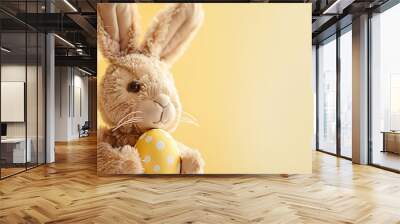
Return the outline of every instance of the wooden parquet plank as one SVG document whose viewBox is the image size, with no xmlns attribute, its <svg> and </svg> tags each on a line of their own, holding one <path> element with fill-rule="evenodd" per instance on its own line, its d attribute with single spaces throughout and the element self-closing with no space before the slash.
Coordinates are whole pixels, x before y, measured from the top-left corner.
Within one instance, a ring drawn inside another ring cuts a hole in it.
<svg viewBox="0 0 400 224">
<path fill-rule="evenodd" d="M 0 223 L 165 223 L 375 223 L 400 223 L 400 175 L 371 167 L 351 164 L 351 162 L 314 151 L 313 175 L 292 175 L 288 176 L 272 175 L 206 176 L 191 176 L 183 178 L 174 176 L 162 177 L 144 177 L 124 176 L 98 177 L 96 171 L 96 138 L 90 137 L 74 142 L 57 144 L 56 163 L 40 167 L 7 179 L 0 181 Z"/>
</svg>

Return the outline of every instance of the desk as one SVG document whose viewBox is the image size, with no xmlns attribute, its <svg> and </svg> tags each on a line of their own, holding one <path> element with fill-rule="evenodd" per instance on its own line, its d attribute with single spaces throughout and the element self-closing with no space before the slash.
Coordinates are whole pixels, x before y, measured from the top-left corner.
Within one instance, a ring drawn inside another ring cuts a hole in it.
<svg viewBox="0 0 400 224">
<path fill-rule="evenodd" d="M 32 142 L 30 138 L 27 138 L 26 142 L 28 143 L 26 149 L 26 153 L 25 150 L 25 138 L 4 138 L 6 139 L 1 139 L 1 154 L 2 160 L 5 160 L 5 163 L 11 163 L 15 164 L 22 163 L 31 162 L 31 146 Z"/>
<path fill-rule="evenodd" d="M 381 152 L 390 152 L 398 154 L 400 154 L 400 132 L 399 132 L 385 131 L 387 132 L 382 132 L 383 134 L 383 151 Z"/>
</svg>

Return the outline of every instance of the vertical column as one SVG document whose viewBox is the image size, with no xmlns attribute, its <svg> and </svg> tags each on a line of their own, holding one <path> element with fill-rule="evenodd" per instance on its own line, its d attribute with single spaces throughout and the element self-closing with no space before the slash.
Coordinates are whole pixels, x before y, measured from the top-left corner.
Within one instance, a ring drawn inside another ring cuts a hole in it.
<svg viewBox="0 0 400 224">
<path fill-rule="evenodd" d="M 89 107 L 88 109 L 89 113 L 89 117 L 88 119 L 90 123 L 90 131 L 92 132 L 96 132 L 97 130 L 97 81 L 96 77 L 89 77 L 88 84 L 88 92 L 89 94 L 88 99 Z"/>
<path fill-rule="evenodd" d="M 54 39 L 54 35 L 50 33 L 46 35 L 46 116 L 46 163 L 50 163 L 55 161 L 55 147 L 54 143 L 55 123 L 55 71 L 54 66 L 55 68 L 55 63 L 54 46 L 55 48 Z"/>
<path fill-rule="evenodd" d="M 341 65 L 340 58 L 341 54 L 340 49 L 340 41 L 341 31 L 337 29 L 336 36 L 336 154 L 337 156 L 341 156 L 341 87 Z"/>
<path fill-rule="evenodd" d="M 319 90 L 319 81 L 320 83 L 319 74 L 319 59 L 320 61 L 319 54 L 319 45 L 316 45 L 315 50 L 315 55 L 316 53 L 315 60 L 315 97 L 316 95 L 315 103 L 315 107 L 316 107 L 315 111 L 315 115 L 316 119 L 315 120 L 316 126 L 316 130 L 315 145 L 317 150 L 320 149 L 319 146 L 319 104 L 320 99 L 319 96 L 320 95 Z"/>
<path fill-rule="evenodd" d="M 368 14 L 364 14 L 359 17 L 354 19 L 352 27 L 353 31 L 352 40 L 352 51 L 353 49 L 352 62 L 353 65 L 352 70 L 353 75 L 352 82 L 352 92 L 353 96 L 352 105 L 352 157 L 354 163 L 363 164 L 368 164 L 368 112 L 369 107 L 368 96 L 369 63 L 368 48 L 369 44 L 368 33 L 369 29 L 368 24 Z"/>
<path fill-rule="evenodd" d="M 46 163 L 51 163 L 55 161 L 55 147 L 54 143 L 55 123 L 55 47 L 54 36 L 51 32 L 46 35 L 46 97 Z M 46 1 L 46 12 L 50 12 L 54 11 L 53 6 L 50 1 Z"/>
<path fill-rule="evenodd" d="M 317 70 L 316 72 L 317 66 L 317 47 L 316 45 L 312 45 L 312 65 L 313 71 L 312 69 L 313 75 L 313 84 L 314 104 L 314 126 L 313 145 L 313 149 L 318 149 L 317 138 L 318 129 L 317 116 L 318 111 L 317 108 L 317 95 L 318 95 L 317 91 L 318 87 L 317 76 Z"/>
</svg>

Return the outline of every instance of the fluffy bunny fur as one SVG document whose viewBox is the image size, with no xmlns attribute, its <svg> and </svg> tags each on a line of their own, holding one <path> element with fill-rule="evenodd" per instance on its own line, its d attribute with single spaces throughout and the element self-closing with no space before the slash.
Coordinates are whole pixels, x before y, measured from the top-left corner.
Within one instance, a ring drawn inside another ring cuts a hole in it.
<svg viewBox="0 0 400 224">
<path fill-rule="evenodd" d="M 98 174 L 141 174 L 144 170 L 138 153 L 134 146 L 139 136 L 148 130 L 154 128 L 161 128 L 170 132 L 175 130 L 181 118 L 182 109 L 172 75 L 169 69 L 172 64 L 184 51 L 200 26 L 203 19 L 203 12 L 200 5 L 187 3 L 172 4 L 155 18 L 142 43 L 138 45 L 139 27 L 139 17 L 136 4 L 103 3 L 98 5 L 98 42 L 103 54 L 111 63 L 99 85 L 99 107 L 107 127 L 100 127 L 98 150 Z M 198 151 L 179 143 L 179 147 L 182 164 L 182 173 L 187 174 L 203 173 L 204 162 L 201 155 Z"/>
</svg>

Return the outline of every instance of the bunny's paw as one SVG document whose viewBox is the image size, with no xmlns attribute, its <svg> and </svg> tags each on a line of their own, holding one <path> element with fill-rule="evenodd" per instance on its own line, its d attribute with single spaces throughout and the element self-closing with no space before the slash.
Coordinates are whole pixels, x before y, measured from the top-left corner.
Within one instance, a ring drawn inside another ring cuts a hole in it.
<svg viewBox="0 0 400 224">
<path fill-rule="evenodd" d="M 118 148 L 113 148 L 110 144 L 106 143 L 100 143 L 98 146 L 98 170 L 99 174 L 142 174 L 144 171 L 143 167 L 141 163 L 140 157 L 137 151 L 134 147 L 128 145 Z"/>
<path fill-rule="evenodd" d="M 184 174 L 200 174 L 204 173 L 204 161 L 199 151 L 187 148 L 182 153 L 181 158 L 182 162 L 182 166 L 181 173 Z"/>
</svg>

